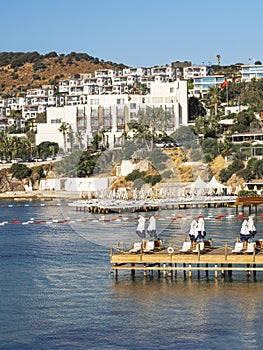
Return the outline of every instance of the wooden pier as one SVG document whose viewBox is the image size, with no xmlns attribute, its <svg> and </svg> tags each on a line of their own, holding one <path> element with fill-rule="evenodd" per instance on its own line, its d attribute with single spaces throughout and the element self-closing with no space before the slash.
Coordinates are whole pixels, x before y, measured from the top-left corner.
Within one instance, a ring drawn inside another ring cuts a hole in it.
<svg viewBox="0 0 263 350">
<path fill-rule="evenodd" d="M 134 275 L 136 271 L 143 271 L 145 277 L 149 273 L 158 272 L 159 276 L 162 272 L 164 276 L 174 276 L 178 271 L 182 271 L 191 278 L 193 271 L 197 271 L 199 276 L 202 270 L 208 277 L 209 272 L 213 272 L 215 278 L 218 278 L 219 274 L 223 276 L 227 273 L 230 277 L 234 271 L 244 271 L 248 277 L 252 274 L 255 278 L 257 271 L 263 271 L 263 250 L 262 241 L 257 241 L 253 253 L 232 253 L 234 247 L 229 247 L 227 243 L 224 247 L 213 248 L 215 247 L 206 248 L 204 251 L 195 253 L 181 253 L 179 248 L 173 249 L 173 253 L 168 253 L 169 249 L 157 250 L 150 253 L 143 253 L 142 249 L 137 255 L 119 247 L 111 248 L 110 258 L 111 268 L 115 273 L 117 279 L 119 271 L 129 271 Z"/>
<path fill-rule="evenodd" d="M 236 201 L 236 197 L 232 196 L 224 196 L 220 197 L 216 196 L 209 196 L 201 198 L 179 198 L 160 200 L 157 199 L 153 200 L 108 200 L 86 201 L 82 200 L 72 203 L 68 204 L 75 207 L 77 211 L 85 211 L 93 213 L 106 214 L 111 213 L 134 212 L 144 212 L 161 210 L 170 209 L 185 209 L 194 208 L 217 207 L 224 207 L 228 206 L 235 205 Z"/>
</svg>

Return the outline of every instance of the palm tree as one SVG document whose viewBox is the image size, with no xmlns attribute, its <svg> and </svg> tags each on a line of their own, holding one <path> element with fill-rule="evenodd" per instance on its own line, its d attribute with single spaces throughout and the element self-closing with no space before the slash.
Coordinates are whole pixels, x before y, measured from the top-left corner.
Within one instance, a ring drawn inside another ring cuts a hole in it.
<svg viewBox="0 0 263 350">
<path fill-rule="evenodd" d="M 68 134 L 70 145 L 71 152 L 73 151 L 74 141 L 74 134 L 72 129 L 70 125 L 68 129 Z"/>
<path fill-rule="evenodd" d="M 221 91 L 219 87 L 215 85 L 210 87 L 209 87 L 207 95 L 207 99 L 210 103 L 210 104 L 214 106 L 214 115 L 217 116 L 218 112 L 218 107 L 221 102 Z"/>
<path fill-rule="evenodd" d="M 0 149 L 1 154 L 2 152 L 3 158 L 9 158 L 11 149 L 11 140 L 7 137 L 6 137 L 1 140 Z"/>
<path fill-rule="evenodd" d="M 75 137 L 78 144 L 80 150 L 82 150 L 83 144 L 82 146 L 83 137 L 83 133 L 81 131 L 77 131 L 75 134 Z"/>
<path fill-rule="evenodd" d="M 221 55 L 219 54 L 217 54 L 216 57 L 218 64 L 219 65 L 220 65 L 221 59 Z"/>
<path fill-rule="evenodd" d="M 61 132 L 62 132 L 63 136 L 64 148 L 64 152 L 66 155 L 66 137 L 68 129 L 68 124 L 65 122 L 63 122 L 59 128 L 58 130 Z"/>
</svg>

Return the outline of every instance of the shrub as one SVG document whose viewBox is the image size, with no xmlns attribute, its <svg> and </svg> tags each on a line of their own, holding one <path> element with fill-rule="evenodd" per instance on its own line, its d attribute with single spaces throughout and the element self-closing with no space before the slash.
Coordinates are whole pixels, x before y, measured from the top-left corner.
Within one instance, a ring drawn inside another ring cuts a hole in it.
<svg viewBox="0 0 263 350">
<path fill-rule="evenodd" d="M 21 180 L 30 176 L 32 172 L 32 170 L 25 165 L 24 164 L 16 163 L 14 165 L 13 163 L 10 169 L 10 173 L 12 173 L 14 177 L 20 180 Z"/>
<path fill-rule="evenodd" d="M 35 71 L 43 69 L 47 68 L 46 67 L 46 66 L 43 62 L 39 61 L 36 61 L 33 65 L 33 70 Z"/>
<path fill-rule="evenodd" d="M 171 170 L 169 170 L 165 171 L 162 175 L 162 178 L 167 179 L 171 178 L 175 175 L 174 174 Z"/>
<path fill-rule="evenodd" d="M 34 171 L 38 174 L 39 178 L 43 178 L 45 177 L 45 173 L 43 167 L 41 166 L 36 166 L 35 168 L 34 166 Z"/>
<path fill-rule="evenodd" d="M 159 174 L 155 174 L 157 175 L 149 175 L 145 177 L 146 184 L 147 183 L 149 183 L 153 186 L 157 183 L 161 181 L 161 175 Z"/>
<path fill-rule="evenodd" d="M 239 191 L 238 196 L 238 197 L 242 198 L 240 197 L 244 198 L 245 196 L 245 198 L 252 197 L 258 197 L 258 195 L 256 191 L 243 190 Z"/>
<path fill-rule="evenodd" d="M 19 77 L 18 73 L 13 73 L 12 76 L 13 79 L 15 80 L 19 78 Z"/>
<path fill-rule="evenodd" d="M 138 189 L 139 191 L 144 184 L 145 184 L 145 180 L 142 178 L 139 178 L 135 179 L 135 180 L 132 187 L 134 189 Z"/>
<path fill-rule="evenodd" d="M 146 173 L 142 171 L 141 173 L 139 170 L 134 170 L 129 174 L 125 177 L 126 182 L 127 181 L 135 181 L 137 179 L 142 178 L 144 177 Z"/>
</svg>

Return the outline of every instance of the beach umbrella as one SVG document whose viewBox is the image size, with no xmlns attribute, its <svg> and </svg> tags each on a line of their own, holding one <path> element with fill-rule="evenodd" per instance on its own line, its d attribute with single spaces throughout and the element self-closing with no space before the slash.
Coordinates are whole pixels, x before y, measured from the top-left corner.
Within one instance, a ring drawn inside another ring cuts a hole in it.
<svg viewBox="0 0 263 350">
<path fill-rule="evenodd" d="M 240 232 L 240 237 L 241 241 L 248 241 L 249 237 L 250 239 L 250 234 L 248 228 L 248 221 L 249 220 L 245 219 L 244 220 L 241 227 Z"/>
<path fill-rule="evenodd" d="M 157 238 L 156 229 L 156 220 L 154 216 L 152 215 L 149 220 L 149 224 L 147 230 L 147 235 L 148 233 L 149 237 L 151 237 L 155 239 Z"/>
<path fill-rule="evenodd" d="M 195 219 L 193 219 L 190 225 L 189 236 L 191 241 L 192 241 L 196 240 L 194 239 L 197 238 L 198 234 L 197 229 L 197 223 Z"/>
<path fill-rule="evenodd" d="M 203 217 L 200 217 L 198 220 L 197 224 L 197 228 L 196 229 L 198 233 L 198 238 L 203 239 L 204 239 L 206 235 L 205 226 L 204 220 Z"/>
<path fill-rule="evenodd" d="M 255 236 L 257 232 L 254 224 L 254 220 L 253 220 L 252 216 L 249 216 L 247 223 L 247 227 L 250 235 L 251 235 L 252 238 L 254 238 L 254 236 Z"/>
<path fill-rule="evenodd" d="M 138 224 L 136 230 L 137 235 L 141 238 L 145 238 L 145 218 L 142 216 L 140 216 L 138 222 Z"/>
</svg>

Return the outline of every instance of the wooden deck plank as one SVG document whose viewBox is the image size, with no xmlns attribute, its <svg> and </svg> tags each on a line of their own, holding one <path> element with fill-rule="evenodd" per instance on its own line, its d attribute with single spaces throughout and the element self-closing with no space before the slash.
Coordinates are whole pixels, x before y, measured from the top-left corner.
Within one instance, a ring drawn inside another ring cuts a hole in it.
<svg viewBox="0 0 263 350">
<path fill-rule="evenodd" d="M 148 263 L 155 264 L 162 264 L 166 263 L 179 264 L 225 264 L 223 263 L 232 264 L 263 264 L 263 254 L 262 250 L 257 251 L 255 255 L 242 253 L 238 254 L 233 254 L 230 248 L 227 251 L 226 255 L 224 247 L 212 250 L 203 252 L 199 254 L 197 253 L 182 253 L 176 252 L 172 254 L 168 254 L 166 251 L 156 252 L 144 254 L 134 254 L 124 253 L 112 254 L 110 258 L 110 264 L 135 264 L 133 263 L 141 264 Z"/>
</svg>

